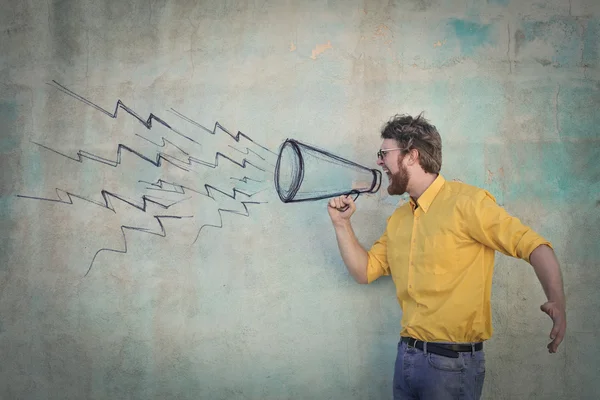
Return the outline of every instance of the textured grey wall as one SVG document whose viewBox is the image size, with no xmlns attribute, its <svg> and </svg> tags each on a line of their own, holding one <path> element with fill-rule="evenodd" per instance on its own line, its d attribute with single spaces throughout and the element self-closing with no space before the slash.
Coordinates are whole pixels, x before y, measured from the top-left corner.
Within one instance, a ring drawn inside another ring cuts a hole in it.
<svg viewBox="0 0 600 400">
<path fill-rule="evenodd" d="M 600 144 L 600 6 L 596 0 L 561 0 L 272 2 L 48 1 L 1 0 L 0 5 L 0 146 L 2 165 L 0 203 L 0 399 L 390 399 L 391 383 L 400 316 L 391 280 L 383 279 L 368 287 L 354 284 L 341 262 L 324 203 L 281 204 L 272 187 L 273 154 L 285 138 L 297 138 L 373 168 L 379 143 L 378 128 L 394 113 L 423 111 L 440 130 L 444 141 L 444 176 L 488 188 L 509 211 L 553 241 L 563 267 L 568 301 L 568 335 L 557 355 L 546 353 L 550 322 L 538 309 L 545 297 L 530 266 L 499 255 L 493 289 L 495 335 L 487 345 L 488 370 L 484 392 L 487 399 L 593 399 L 600 388 L 599 311 Z M 360 240 L 368 247 L 380 234 L 397 201 L 381 193 L 360 198 L 354 221 Z M 234 135 L 238 130 L 255 140 L 236 142 L 221 130 L 213 136 L 183 116 L 212 129 L 217 120 Z M 214 161 L 216 151 L 263 168 L 241 168 L 221 158 L 216 169 L 195 161 Z M 152 112 L 172 129 L 153 118 L 150 130 L 123 108 L 112 118 L 118 98 L 145 122 Z M 357 183 L 354 175 L 341 172 L 339 177 Z"/>
</svg>

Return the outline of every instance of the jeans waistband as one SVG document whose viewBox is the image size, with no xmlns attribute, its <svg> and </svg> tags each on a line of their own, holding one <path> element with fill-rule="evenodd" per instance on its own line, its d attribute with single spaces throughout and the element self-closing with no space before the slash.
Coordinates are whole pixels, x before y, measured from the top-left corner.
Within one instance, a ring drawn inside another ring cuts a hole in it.
<svg viewBox="0 0 600 400">
<path fill-rule="evenodd" d="M 424 351 L 452 358 L 458 358 L 460 352 L 470 352 L 481 351 L 483 348 L 483 342 L 471 343 L 449 343 L 427 342 L 421 341 L 411 337 L 403 337 L 400 339 L 410 347 L 413 347 Z"/>
</svg>

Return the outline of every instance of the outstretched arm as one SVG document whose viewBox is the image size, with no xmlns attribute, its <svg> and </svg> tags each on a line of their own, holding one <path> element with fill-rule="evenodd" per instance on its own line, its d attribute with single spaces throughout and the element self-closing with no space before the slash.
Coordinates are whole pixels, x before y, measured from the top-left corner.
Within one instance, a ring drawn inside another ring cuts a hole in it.
<svg viewBox="0 0 600 400">
<path fill-rule="evenodd" d="M 553 250 L 548 245 L 540 245 L 530 254 L 530 261 L 549 301 L 541 306 L 541 310 L 550 316 L 553 321 L 553 327 L 550 334 L 552 341 L 548 345 L 549 352 L 554 353 L 556 352 L 565 335 L 566 329 L 566 305 L 562 277 L 558 261 Z"/>
</svg>

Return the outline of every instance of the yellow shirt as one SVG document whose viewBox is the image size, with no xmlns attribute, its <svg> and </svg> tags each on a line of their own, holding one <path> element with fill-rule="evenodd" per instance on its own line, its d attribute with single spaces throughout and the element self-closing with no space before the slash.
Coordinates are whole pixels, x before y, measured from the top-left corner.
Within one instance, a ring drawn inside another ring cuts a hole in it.
<svg viewBox="0 0 600 400">
<path fill-rule="evenodd" d="M 448 182 L 439 174 L 436 179 L 418 199 L 416 204 L 412 201 L 396 209 L 388 219 L 386 230 L 381 237 L 369 250 L 367 273 L 369 283 L 383 275 L 391 275 L 396 287 L 397 297 L 403 312 L 401 335 L 427 341 L 478 342 L 490 338 L 493 332 L 491 314 L 491 290 L 495 251 L 528 261 L 532 251 L 541 244 L 552 245 L 496 204 L 495 198 L 485 190 L 457 182 Z"/>
</svg>

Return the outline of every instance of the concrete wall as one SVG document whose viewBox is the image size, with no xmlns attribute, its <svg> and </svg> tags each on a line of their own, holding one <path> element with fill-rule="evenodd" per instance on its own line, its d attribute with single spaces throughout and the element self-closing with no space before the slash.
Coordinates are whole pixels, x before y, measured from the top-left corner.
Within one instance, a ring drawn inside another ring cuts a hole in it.
<svg viewBox="0 0 600 400">
<path fill-rule="evenodd" d="M 287 137 L 308 142 L 373 168 L 380 127 L 392 114 L 425 112 L 444 136 L 444 176 L 488 188 L 509 211 L 553 241 L 564 271 L 568 303 L 568 336 L 556 355 L 546 353 L 551 321 L 538 310 L 545 298 L 532 269 L 525 262 L 498 256 L 493 292 L 495 336 L 487 345 L 486 399 L 593 399 L 600 388 L 599 309 L 600 157 L 600 5 L 596 0 L 382 1 L 207 1 L 196 4 L 161 1 L 0 1 L 0 147 L 3 173 L 0 188 L 0 398 L 5 399 L 389 399 L 400 315 L 389 278 L 366 287 L 353 283 L 340 260 L 324 202 L 282 204 L 273 190 L 274 153 Z M 365 247 L 378 237 L 398 200 L 381 193 L 360 197 L 354 223 Z M 214 161 L 217 150 L 240 162 L 244 158 L 263 168 L 241 168 L 223 159 L 215 169 L 189 159 Z M 212 135 L 182 116 L 213 130 L 216 120 L 234 134 L 241 131 L 252 139 L 236 141 L 220 130 Z M 122 108 L 111 118 L 119 99 L 143 120 L 152 122 L 151 130 Z M 152 164 L 162 152 L 160 168 Z M 341 173 L 356 184 L 358 177 Z"/>
</svg>

